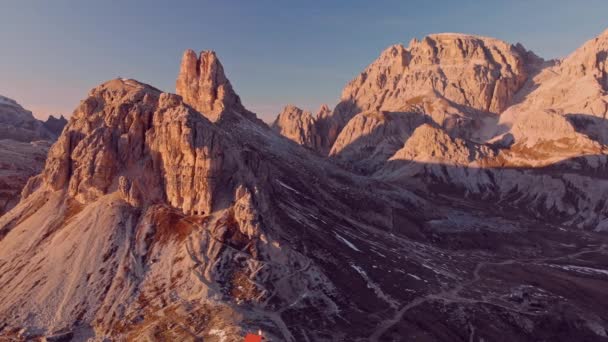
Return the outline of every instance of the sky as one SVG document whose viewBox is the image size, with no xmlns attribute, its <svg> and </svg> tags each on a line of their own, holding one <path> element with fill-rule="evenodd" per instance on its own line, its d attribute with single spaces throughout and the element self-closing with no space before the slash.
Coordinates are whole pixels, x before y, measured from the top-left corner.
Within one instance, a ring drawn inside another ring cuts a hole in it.
<svg viewBox="0 0 608 342">
<path fill-rule="evenodd" d="M 338 102 L 342 88 L 390 45 L 400 43 L 407 45 L 412 38 L 421 38 L 430 33 L 459 32 L 494 37 L 513 43 L 520 42 L 544 58 L 563 57 L 607 28 L 608 0 L 481 0 L 371 1 L 350 0 L 346 1 L 200 0 L 195 1 L 71 0 L 3 0 L 0 5 L 0 94 L 15 99 L 42 120 L 50 114 L 70 115 L 89 90 L 102 82 L 118 77 L 134 78 L 168 92 L 173 92 L 182 52 L 187 48 L 216 51 L 233 86 L 247 108 L 268 122 L 288 103 L 315 112 L 323 102 L 333 106 Z"/>
</svg>

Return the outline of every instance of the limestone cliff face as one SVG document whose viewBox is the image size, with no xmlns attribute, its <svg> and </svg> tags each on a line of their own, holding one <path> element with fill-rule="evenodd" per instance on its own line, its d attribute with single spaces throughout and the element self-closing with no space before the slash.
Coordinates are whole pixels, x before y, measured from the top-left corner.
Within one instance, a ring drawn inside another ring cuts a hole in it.
<svg viewBox="0 0 608 342">
<path fill-rule="evenodd" d="M 241 102 L 240 98 L 234 91 L 230 82 L 226 76 L 222 65 L 214 51 L 202 51 L 198 57 L 193 50 L 188 49 L 184 52 L 176 84 L 176 91 L 178 95 L 182 96 L 184 102 L 192 107 L 213 122 L 220 120 L 225 115 L 234 116 L 235 113 L 248 119 L 260 123 L 254 114 L 245 109 Z"/>
<path fill-rule="evenodd" d="M 380 166 L 401 147 L 418 126 L 431 120 L 427 117 L 418 113 L 404 112 L 369 111 L 360 113 L 351 119 L 339 134 L 329 154 L 332 158 L 336 158 L 343 162 L 353 164 L 359 170 L 368 173 Z"/>
<path fill-rule="evenodd" d="M 608 30 L 597 37 L 589 41 L 566 58 L 549 66 L 528 82 L 522 93 L 517 99 L 517 104 L 511 107 L 501 115 L 498 130 L 498 135 L 505 132 L 507 127 L 513 127 L 507 131 L 521 142 L 531 146 L 531 141 L 537 141 L 536 137 L 541 137 L 546 141 L 573 137 L 573 132 L 581 133 L 603 145 L 608 144 L 608 124 L 606 118 L 608 111 L 608 85 L 607 81 L 608 59 Z M 542 115 L 547 119 L 546 126 L 535 124 L 540 122 L 537 115 Z M 553 121 L 547 116 L 553 116 Z"/>
<path fill-rule="evenodd" d="M 311 149 L 316 150 L 321 147 L 321 137 L 317 129 L 315 119 L 312 114 L 292 105 L 288 105 L 284 109 L 277 117 L 272 126 L 275 131 L 289 139 L 299 144 L 307 147 Z"/>
<path fill-rule="evenodd" d="M 361 74 L 347 85 L 342 94 L 342 101 L 350 103 L 361 110 L 377 109 L 394 110 L 402 106 L 404 101 L 415 96 L 424 95 L 430 91 L 436 92 L 453 102 L 483 111 L 498 113 L 505 109 L 516 92 L 522 87 L 528 76 L 529 64 L 535 60 L 520 44 L 515 46 L 496 39 L 458 34 L 434 34 L 426 37 L 420 41 L 413 40 L 407 48 L 397 44 L 389 48 Z"/>
<path fill-rule="evenodd" d="M 343 162 L 354 164 L 357 169 L 371 171 L 383 163 L 401 147 L 415 129 L 422 124 L 427 123 L 442 129 L 451 136 L 472 140 L 478 140 L 485 124 L 497 122 L 495 116 L 475 110 L 464 108 L 444 98 L 436 93 L 428 93 L 427 95 L 414 97 L 403 103 L 399 111 L 368 111 L 357 114 L 348 122 L 338 135 L 330 152 L 330 156 L 339 158 Z"/>
<path fill-rule="evenodd" d="M 428 96 L 452 103 L 460 107 L 460 111 L 476 111 L 494 113 L 500 113 L 510 104 L 515 94 L 522 88 L 530 74 L 542 61 L 519 45 L 512 45 L 496 39 L 460 34 L 434 34 L 426 37 L 420 41 L 414 39 L 407 48 L 401 45 L 394 45 L 385 50 L 376 61 L 371 64 L 343 89 L 341 100 L 330 119 L 339 132 L 353 116 L 362 111 L 401 111 L 412 100 L 419 101 Z"/>
<path fill-rule="evenodd" d="M 486 146 L 471 143 L 459 138 L 450 137 L 445 131 L 429 124 L 423 124 L 416 129 L 411 136 L 405 143 L 389 160 L 393 162 L 398 161 L 449 165 L 456 166 L 470 166 L 477 161 L 484 158 L 492 157 L 494 154 L 492 150 Z"/>
<path fill-rule="evenodd" d="M 235 173 L 238 166 L 232 153 L 236 153 L 217 130 L 212 123 L 183 103 L 179 96 L 165 93 L 132 80 L 120 80 L 116 79 L 103 84 L 92 91 L 76 110 L 72 120 L 50 152 L 43 174 L 44 184 L 53 189 L 68 188 L 68 194 L 83 203 L 91 202 L 119 187 L 128 201 L 137 205 L 166 202 L 188 213 L 207 213 L 212 210 L 214 193 L 218 184 L 229 174 Z M 229 184 L 221 184 L 224 188 Z"/>
<path fill-rule="evenodd" d="M 583 153 L 592 154 L 599 153 L 608 141 L 606 69 L 608 49 L 608 32 L 604 33 L 586 43 L 564 60 L 544 62 L 520 45 L 512 45 L 495 39 L 457 34 L 442 34 L 430 35 L 421 41 L 413 40 L 407 48 L 400 45 L 392 46 L 344 89 L 341 102 L 326 121 L 331 122 L 338 132 L 332 145 L 331 155 L 346 156 L 341 150 L 356 149 L 359 142 L 372 140 L 378 145 L 384 140 L 378 135 L 384 132 L 369 120 L 364 126 L 356 113 L 385 111 L 418 113 L 453 137 L 483 143 L 497 144 L 502 147 L 502 155 L 514 165 L 544 165 Z M 352 156 L 344 159 L 361 165 L 361 158 Z M 368 146 L 367 151 L 373 151 L 374 147 Z M 370 153 L 378 157 L 387 155 Z M 375 139 L 369 135 L 374 130 Z M 395 138 L 387 136 L 386 141 Z"/>
</svg>

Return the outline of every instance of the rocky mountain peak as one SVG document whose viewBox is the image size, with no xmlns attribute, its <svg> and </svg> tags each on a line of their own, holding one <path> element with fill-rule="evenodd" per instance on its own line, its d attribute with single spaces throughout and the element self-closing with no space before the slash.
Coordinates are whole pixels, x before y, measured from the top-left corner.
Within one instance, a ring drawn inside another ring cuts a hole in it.
<svg viewBox="0 0 608 342">
<path fill-rule="evenodd" d="M 230 82 L 226 76 L 222 65 L 214 51 L 202 51 L 198 57 L 193 50 L 187 49 L 183 55 L 180 70 L 176 83 L 176 88 L 177 94 L 181 95 L 185 102 L 214 122 L 220 118 L 221 114 L 229 110 L 240 112 L 246 111 L 242 105 L 239 97 L 234 91 Z"/>
<path fill-rule="evenodd" d="M 322 104 L 319 109 L 317 113 L 317 117 L 323 116 L 331 112 L 331 111 L 330 107 L 326 104 Z"/>
<path fill-rule="evenodd" d="M 62 133 L 61 132 L 67 123 L 68 122 L 66 118 L 62 115 L 56 118 L 55 116 L 51 115 L 50 115 L 44 123 L 43 122 L 44 127 L 55 135 L 58 136 Z"/>
<path fill-rule="evenodd" d="M 458 112 L 496 114 L 500 113 L 513 103 L 514 96 L 523 88 L 531 73 L 535 72 L 542 60 L 519 44 L 513 45 L 497 39 L 472 35 L 449 33 L 427 35 L 421 40 L 413 39 L 406 48 L 400 44 L 393 45 L 384 50 L 378 58 L 344 88 L 340 102 L 329 117 L 324 118 L 323 126 L 330 127 L 327 137 L 330 148 L 349 120 L 359 113 L 369 111 L 402 111 L 410 102 L 438 102 L 437 105 L 429 107 L 435 116 L 452 115 L 442 110 L 448 105 Z"/>
<path fill-rule="evenodd" d="M 273 130 L 293 141 L 301 145 L 314 149 L 318 148 L 320 144 L 320 137 L 317 131 L 315 119 L 310 112 L 301 109 L 293 105 L 287 105 L 277 117 L 272 126 Z"/>
<path fill-rule="evenodd" d="M 223 177 L 218 173 L 230 164 L 232 169 L 226 174 L 234 176 L 237 169 L 231 157 L 227 142 L 212 123 L 184 103 L 179 96 L 162 92 L 157 89 L 134 80 L 115 79 L 96 87 L 74 112 L 73 118 L 64 130 L 58 141 L 51 149 L 42 175 L 43 187 L 57 190 L 66 188 L 68 195 L 81 203 L 90 203 L 109 193 L 119 190 L 125 201 L 137 206 L 159 203 L 168 203 L 174 208 L 190 213 L 208 212 L 213 208 L 216 185 Z M 226 183 L 223 189 L 232 189 Z"/>
<path fill-rule="evenodd" d="M 506 108 L 514 94 L 521 88 L 528 76 L 526 50 L 497 39 L 468 35 L 448 33 L 430 35 L 419 41 L 414 39 L 406 49 L 401 45 L 390 46 L 361 74 L 344 89 L 341 102 L 351 102 L 356 110 L 382 109 L 392 110 L 406 99 L 434 91 L 456 103 L 483 111 L 500 112 Z"/>
</svg>

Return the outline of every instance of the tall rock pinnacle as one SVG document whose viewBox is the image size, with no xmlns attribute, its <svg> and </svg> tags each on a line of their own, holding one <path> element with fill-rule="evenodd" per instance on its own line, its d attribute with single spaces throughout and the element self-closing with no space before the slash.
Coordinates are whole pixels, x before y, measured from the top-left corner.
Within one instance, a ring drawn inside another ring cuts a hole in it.
<svg viewBox="0 0 608 342">
<path fill-rule="evenodd" d="M 229 109 L 246 115 L 253 114 L 247 111 L 242 105 L 239 97 L 234 91 L 230 82 L 225 75 L 223 67 L 216 55 L 214 51 L 202 51 L 198 57 L 193 50 L 187 49 L 183 55 L 180 70 L 176 83 L 176 90 L 177 94 L 181 95 L 185 102 L 204 115 L 213 122 L 217 121 L 224 112 Z"/>
</svg>

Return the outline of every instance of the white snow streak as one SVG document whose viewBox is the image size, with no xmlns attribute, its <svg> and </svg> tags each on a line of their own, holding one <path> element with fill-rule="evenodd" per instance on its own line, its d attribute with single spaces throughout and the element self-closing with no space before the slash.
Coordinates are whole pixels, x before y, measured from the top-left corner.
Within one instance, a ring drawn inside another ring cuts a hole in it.
<svg viewBox="0 0 608 342">
<path fill-rule="evenodd" d="M 377 296 L 387 302 L 391 307 L 396 309 L 398 307 L 398 303 L 388 295 L 384 293 L 380 287 L 375 283 L 373 282 L 362 268 L 353 264 L 349 265 L 366 280 L 368 288 L 372 289 Z"/>
<path fill-rule="evenodd" d="M 356 246 L 345 238 L 336 233 L 334 233 L 336 237 L 350 248 L 356 251 L 361 252 Z"/>
<path fill-rule="evenodd" d="M 551 264 L 553 265 L 546 265 L 553 268 L 558 268 L 570 271 L 581 273 L 589 275 L 599 275 L 597 274 L 608 276 L 608 270 L 599 269 L 587 267 L 570 265 L 555 265 Z"/>
<path fill-rule="evenodd" d="M 286 184 L 279 180 L 276 181 L 280 184 L 278 185 L 280 185 L 287 189 L 292 191 L 298 194 L 300 194 L 300 192 Z"/>
</svg>

